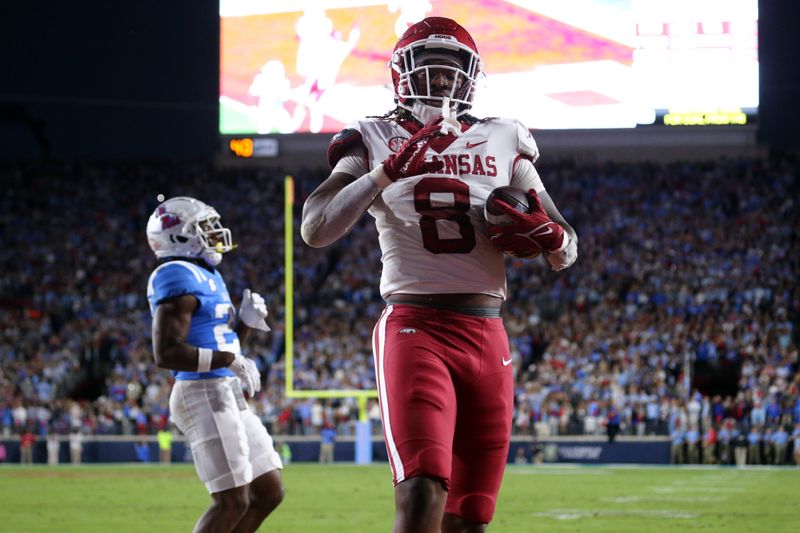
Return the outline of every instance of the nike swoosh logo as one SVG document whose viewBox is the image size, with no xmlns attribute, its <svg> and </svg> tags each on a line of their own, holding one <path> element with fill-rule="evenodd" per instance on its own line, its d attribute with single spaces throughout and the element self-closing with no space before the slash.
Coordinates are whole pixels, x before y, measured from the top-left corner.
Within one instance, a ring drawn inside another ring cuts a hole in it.
<svg viewBox="0 0 800 533">
<path fill-rule="evenodd" d="M 467 142 L 466 144 L 466 148 L 469 149 L 476 147 L 489 141 L 485 140 L 480 142 L 474 143 Z"/>
<path fill-rule="evenodd" d="M 512 359 L 505 360 L 507 359 L 503 358 L 502 361 L 503 366 L 507 366 L 511 364 L 512 363 Z"/>
<path fill-rule="evenodd" d="M 534 236 L 543 236 L 548 234 L 553 233 L 553 229 L 550 227 L 548 227 L 544 229 L 546 230 L 539 233 L 534 233 Z"/>
<path fill-rule="evenodd" d="M 535 228 L 526 234 L 533 237 L 544 236 L 553 233 L 552 224 L 555 224 L 552 222 L 548 222 Z"/>
</svg>

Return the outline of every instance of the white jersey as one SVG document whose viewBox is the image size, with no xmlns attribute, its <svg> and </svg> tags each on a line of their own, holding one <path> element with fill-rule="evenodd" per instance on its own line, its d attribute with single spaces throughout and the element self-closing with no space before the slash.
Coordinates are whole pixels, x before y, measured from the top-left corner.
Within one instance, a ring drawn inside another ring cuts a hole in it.
<svg viewBox="0 0 800 533">
<path fill-rule="evenodd" d="M 524 189 L 544 189 L 534 169 L 512 183 L 515 165 L 520 158 L 534 162 L 538 156 L 536 144 L 529 131 L 519 122 L 506 119 L 489 119 L 471 126 L 459 137 L 449 136 L 435 138 L 428 150 L 426 160 L 445 162 L 443 171 L 401 179 L 385 188 L 369 209 L 376 222 L 382 254 L 383 269 L 380 286 L 381 295 L 385 298 L 396 293 L 419 294 L 444 293 L 481 293 L 506 299 L 504 254 L 492 246 L 488 238 L 483 211 L 486 199 L 494 188 L 511 184 Z M 367 151 L 367 171 L 382 163 L 411 133 L 394 120 L 364 119 L 347 126 L 360 132 Z"/>
</svg>

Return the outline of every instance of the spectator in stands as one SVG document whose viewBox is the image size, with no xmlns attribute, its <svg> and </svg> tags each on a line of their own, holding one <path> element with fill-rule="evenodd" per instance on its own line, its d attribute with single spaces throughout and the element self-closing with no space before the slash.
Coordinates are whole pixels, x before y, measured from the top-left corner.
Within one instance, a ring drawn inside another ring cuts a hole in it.
<svg viewBox="0 0 800 533">
<path fill-rule="evenodd" d="M 762 452 L 762 463 L 768 465 L 773 464 L 775 460 L 775 453 L 773 436 L 774 432 L 771 426 L 764 427 L 761 446 Z"/>
<path fill-rule="evenodd" d="M 699 463 L 700 445 L 700 434 L 696 422 L 690 422 L 689 428 L 685 435 L 686 447 L 686 453 L 687 463 L 691 464 L 695 464 Z"/>
<path fill-rule="evenodd" d="M 609 443 L 614 443 L 617 435 L 620 430 L 621 419 L 620 414 L 616 407 L 612 404 L 609 408 L 607 415 L 607 426 L 606 428 L 608 440 Z"/>
<path fill-rule="evenodd" d="M 527 455 L 526 445 L 521 445 L 517 447 L 514 459 L 514 463 L 518 465 L 528 464 L 529 462 Z"/>
<path fill-rule="evenodd" d="M 80 428 L 73 428 L 69 436 L 69 445 L 71 464 L 79 464 L 82 462 L 83 444 L 83 435 Z"/>
<path fill-rule="evenodd" d="M 733 455 L 731 446 L 732 438 L 731 429 L 733 422 L 731 419 L 724 419 L 717 434 L 717 454 L 720 464 L 727 465 L 733 463 Z"/>
<path fill-rule="evenodd" d="M 533 442 L 531 446 L 531 462 L 534 464 L 542 464 L 544 459 L 544 448 L 541 442 L 534 438 Z"/>
<path fill-rule="evenodd" d="M 657 395 L 651 395 L 646 402 L 645 428 L 648 435 L 656 435 L 658 431 L 659 409 Z"/>
<path fill-rule="evenodd" d="M 762 429 L 758 426 L 753 426 L 747 436 L 748 447 L 747 458 L 747 464 L 756 465 L 762 464 L 762 452 L 761 448 L 762 444 Z"/>
<path fill-rule="evenodd" d="M 797 466 L 800 466 L 800 423 L 795 425 L 794 430 L 792 434 L 792 444 L 794 461 Z"/>
<path fill-rule="evenodd" d="M 732 445 L 734 450 L 735 462 L 736 466 L 745 466 L 748 462 L 748 452 L 749 448 L 748 441 L 748 436 L 743 432 L 736 432 L 736 433 L 732 440 Z"/>
<path fill-rule="evenodd" d="M 781 425 L 779 425 L 772 435 L 772 440 L 771 445 L 773 449 L 773 464 L 778 465 L 783 465 L 786 461 L 786 454 L 789 440 L 789 436 L 785 428 Z"/>
<path fill-rule="evenodd" d="M 378 400 L 370 399 L 368 405 L 368 418 L 371 424 L 372 432 L 374 434 L 382 434 L 382 425 L 380 417 L 380 406 Z"/>
<path fill-rule="evenodd" d="M 702 451 L 703 463 L 708 464 L 715 464 L 718 460 L 716 455 L 717 441 L 717 432 L 715 426 L 709 421 L 703 434 L 702 445 Z"/>
<path fill-rule="evenodd" d="M 516 413 L 514 419 L 515 420 L 514 427 L 515 433 L 518 435 L 531 435 L 531 421 L 532 415 L 530 409 L 530 405 L 527 401 L 523 400 L 517 403 Z"/>
<path fill-rule="evenodd" d="M 33 449 L 37 439 L 29 424 L 29 427 L 20 434 L 20 464 L 33 464 Z"/>
<path fill-rule="evenodd" d="M 57 434 L 51 431 L 47 436 L 46 444 L 47 450 L 47 464 L 51 466 L 59 464 L 60 440 Z"/>
<path fill-rule="evenodd" d="M 332 463 L 334 460 L 334 449 L 336 437 L 336 430 L 331 422 L 324 422 L 320 431 L 320 444 L 319 463 Z"/>
<path fill-rule="evenodd" d="M 677 422 L 674 427 L 670 436 L 671 441 L 670 462 L 672 464 L 681 464 L 685 463 L 685 457 L 684 453 L 685 443 L 685 433 L 681 426 L 680 422 Z"/>
</svg>

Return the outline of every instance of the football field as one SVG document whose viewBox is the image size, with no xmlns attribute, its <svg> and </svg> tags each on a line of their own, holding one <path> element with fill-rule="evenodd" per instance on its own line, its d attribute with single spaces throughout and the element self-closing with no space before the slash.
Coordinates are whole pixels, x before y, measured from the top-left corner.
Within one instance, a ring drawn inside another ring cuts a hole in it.
<svg viewBox="0 0 800 533">
<path fill-rule="evenodd" d="M 666 531 L 775 532 L 797 531 L 800 520 L 800 469 L 664 468 L 549 465 L 545 466 L 508 466 L 495 518 L 488 531 L 499 533 L 550 532 L 656 532 Z M 194 522 L 210 501 L 191 465 L 151 465 L 30 466 L 0 465 L 0 531 L 19 533 L 69 532 L 84 533 L 133 533 L 190 532 Z M 261 531 L 293 533 L 367 533 L 391 531 L 393 503 L 388 465 L 382 464 L 367 466 L 292 463 L 283 471 L 287 494 L 283 505 L 263 524 Z"/>
</svg>

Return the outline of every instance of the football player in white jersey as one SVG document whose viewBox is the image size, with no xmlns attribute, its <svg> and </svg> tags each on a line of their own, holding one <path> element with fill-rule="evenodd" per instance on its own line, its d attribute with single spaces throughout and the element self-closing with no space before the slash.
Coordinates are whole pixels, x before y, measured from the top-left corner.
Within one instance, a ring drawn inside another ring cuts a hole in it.
<svg viewBox="0 0 800 533">
<path fill-rule="evenodd" d="M 175 381 L 170 398 L 170 417 L 185 436 L 190 447 L 197 472 L 212 497 L 212 503 L 195 525 L 193 532 L 254 532 L 283 499 L 284 490 L 280 473 L 282 464 L 271 437 L 257 416 L 247 406 L 242 389 L 252 396 L 260 389 L 261 379 L 254 361 L 242 355 L 240 345 L 253 329 L 269 332 L 266 322 L 267 310 L 263 297 L 246 289 L 237 315 L 222 277 L 216 267 L 222 261 L 222 254 L 233 249 L 230 230 L 221 225 L 220 216 L 214 208 L 194 198 L 176 196 L 161 203 L 152 214 L 147 225 L 148 244 L 161 262 L 148 279 L 147 295 L 153 317 L 152 336 L 154 356 L 159 367 L 173 370 Z"/>
<path fill-rule="evenodd" d="M 483 532 L 492 518 L 508 454 L 513 407 L 513 377 L 508 339 L 500 314 L 506 291 L 503 249 L 520 257 L 542 252 L 553 270 L 568 268 L 577 258 L 577 236 L 558 211 L 533 165 L 539 154 L 529 130 L 516 120 L 496 118 L 478 119 L 468 114 L 482 65 L 475 42 L 464 28 L 448 18 L 429 17 L 410 27 L 395 45 L 390 64 L 397 106 L 390 114 L 354 121 L 332 139 L 328 154 L 333 173 L 304 202 L 301 232 L 305 242 L 314 247 L 328 246 L 346 234 L 366 210 L 375 218 L 382 254 L 381 295 L 388 303 L 373 332 L 374 357 L 385 438 L 395 486 L 395 532 Z M 514 222 L 504 227 L 488 227 L 483 215 L 486 198 L 493 189 L 507 184 L 525 190 L 534 212 L 522 215 L 505 203 L 500 206 Z"/>
</svg>

